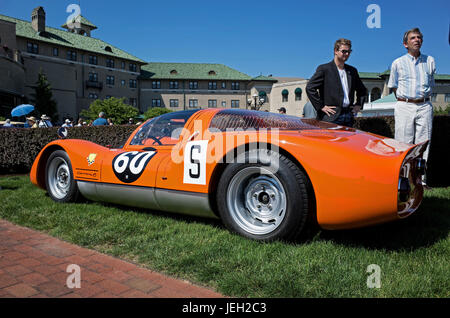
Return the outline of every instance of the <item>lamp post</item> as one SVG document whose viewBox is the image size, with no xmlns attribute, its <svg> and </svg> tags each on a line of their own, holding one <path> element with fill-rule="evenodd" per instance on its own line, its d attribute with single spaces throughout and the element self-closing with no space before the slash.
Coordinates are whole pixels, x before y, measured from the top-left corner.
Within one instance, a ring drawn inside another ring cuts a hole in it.
<svg viewBox="0 0 450 318">
<path fill-rule="evenodd" d="M 258 100 L 259 95 L 255 93 L 255 94 L 252 95 L 253 99 L 254 97 L 254 107 L 253 105 L 254 110 L 259 110 L 262 105 L 263 105 L 265 101 L 264 98 L 261 98 Z M 249 104 L 251 104 L 251 99 L 249 99 Z"/>
</svg>

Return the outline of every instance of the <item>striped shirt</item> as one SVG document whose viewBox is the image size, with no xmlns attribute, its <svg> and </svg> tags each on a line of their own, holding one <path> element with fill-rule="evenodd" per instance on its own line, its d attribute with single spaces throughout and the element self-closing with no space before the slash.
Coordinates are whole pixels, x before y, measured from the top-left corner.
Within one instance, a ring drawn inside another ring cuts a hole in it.
<svg viewBox="0 0 450 318">
<path fill-rule="evenodd" d="M 388 85 L 389 88 L 397 88 L 396 94 L 398 98 L 406 98 L 411 99 L 426 98 L 431 96 L 431 89 L 434 85 L 434 75 L 436 71 L 435 62 L 433 57 L 422 54 L 416 59 L 408 53 L 402 57 L 398 58 L 392 63 Z"/>
</svg>

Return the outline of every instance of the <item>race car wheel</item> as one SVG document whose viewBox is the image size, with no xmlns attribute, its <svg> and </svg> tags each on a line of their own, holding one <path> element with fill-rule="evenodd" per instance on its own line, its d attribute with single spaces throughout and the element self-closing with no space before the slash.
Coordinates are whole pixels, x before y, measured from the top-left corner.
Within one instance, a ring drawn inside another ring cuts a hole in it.
<svg viewBox="0 0 450 318">
<path fill-rule="evenodd" d="M 224 223 L 230 230 L 249 238 L 263 241 L 284 240 L 291 240 L 296 238 L 302 230 L 308 217 L 308 189 L 307 184 L 308 180 L 304 173 L 290 160 L 284 156 L 271 151 L 256 150 L 247 152 L 226 167 L 219 181 L 217 192 L 217 200 L 219 213 Z"/>
<path fill-rule="evenodd" d="M 61 150 L 57 150 L 50 155 L 47 162 L 45 175 L 46 187 L 49 195 L 54 201 L 61 202 L 73 202 L 77 200 L 79 195 L 79 191 L 75 180 L 74 180 L 72 168 L 69 157 L 65 151 Z"/>
</svg>

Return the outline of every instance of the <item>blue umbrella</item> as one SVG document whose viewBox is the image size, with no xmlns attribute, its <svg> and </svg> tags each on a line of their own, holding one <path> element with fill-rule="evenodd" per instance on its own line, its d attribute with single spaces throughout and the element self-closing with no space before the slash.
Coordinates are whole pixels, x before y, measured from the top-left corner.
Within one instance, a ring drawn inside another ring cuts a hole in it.
<svg viewBox="0 0 450 318">
<path fill-rule="evenodd" d="M 24 116 L 28 114 L 34 110 L 34 106 L 29 104 L 22 104 L 12 109 L 11 114 L 12 117 L 17 117 Z"/>
</svg>

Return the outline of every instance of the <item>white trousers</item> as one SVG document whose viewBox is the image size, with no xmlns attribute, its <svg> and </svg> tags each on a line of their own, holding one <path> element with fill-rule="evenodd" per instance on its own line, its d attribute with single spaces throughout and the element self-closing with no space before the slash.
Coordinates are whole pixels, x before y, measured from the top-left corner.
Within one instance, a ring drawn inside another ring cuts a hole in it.
<svg viewBox="0 0 450 318">
<path fill-rule="evenodd" d="M 396 104 L 394 112 L 395 120 L 395 139 L 402 142 L 413 144 L 417 144 L 429 140 L 431 141 L 433 114 L 433 108 L 431 102 L 427 102 L 418 104 L 398 101 Z M 428 161 L 428 155 L 430 146 L 430 142 L 424 153 L 423 158 Z"/>
</svg>

